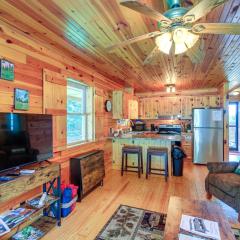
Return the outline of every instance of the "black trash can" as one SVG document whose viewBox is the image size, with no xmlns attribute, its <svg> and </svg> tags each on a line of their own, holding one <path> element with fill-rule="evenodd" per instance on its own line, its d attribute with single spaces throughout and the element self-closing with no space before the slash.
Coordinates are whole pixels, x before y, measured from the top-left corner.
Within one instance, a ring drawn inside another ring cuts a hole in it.
<svg viewBox="0 0 240 240">
<path fill-rule="evenodd" d="M 179 146 L 174 145 L 172 148 L 172 152 L 173 168 L 173 175 L 176 176 L 182 176 L 183 174 L 183 161 L 186 156 L 186 155 L 181 147 Z"/>
</svg>

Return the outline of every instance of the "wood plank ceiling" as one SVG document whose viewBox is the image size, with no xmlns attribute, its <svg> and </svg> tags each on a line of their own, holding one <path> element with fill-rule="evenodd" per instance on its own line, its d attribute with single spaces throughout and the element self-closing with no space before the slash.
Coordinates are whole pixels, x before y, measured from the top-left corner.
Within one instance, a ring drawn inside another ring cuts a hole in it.
<svg viewBox="0 0 240 240">
<path fill-rule="evenodd" d="M 193 65 L 188 58 L 184 55 L 176 57 L 166 55 L 159 53 L 151 64 L 143 67 L 142 63 L 144 59 L 150 52 L 154 48 L 155 44 L 152 39 L 145 40 L 117 50 L 112 53 L 108 53 L 105 49 L 108 46 L 125 40 L 140 35 L 157 30 L 157 22 L 126 8 L 119 5 L 118 0 L 6 0 L 0 0 L 0 23 L 10 25 L 22 32 L 23 35 L 31 37 L 48 45 L 59 49 L 76 60 L 98 70 L 103 75 L 110 78 L 119 83 L 123 83 L 127 86 L 133 86 L 138 92 L 149 91 L 159 91 L 164 89 L 164 84 L 169 83 L 176 83 L 177 89 L 182 90 L 188 89 L 217 87 L 224 81 L 240 82 L 240 70 L 239 66 L 240 62 L 240 36 L 226 35 L 204 35 L 203 37 L 205 44 L 205 58 L 201 64 Z M 213 22 L 240 23 L 240 0 L 229 0 L 225 5 L 215 9 L 199 22 Z M 166 10 L 166 3 L 162 0 L 145 0 L 144 2 L 162 13 Z M 194 0 L 194 4 L 200 1 Z"/>
</svg>

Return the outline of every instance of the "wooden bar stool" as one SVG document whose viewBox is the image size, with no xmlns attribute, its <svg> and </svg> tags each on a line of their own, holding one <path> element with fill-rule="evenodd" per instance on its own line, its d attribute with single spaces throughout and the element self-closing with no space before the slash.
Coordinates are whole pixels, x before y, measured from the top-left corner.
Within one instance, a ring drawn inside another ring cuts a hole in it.
<svg viewBox="0 0 240 240">
<path fill-rule="evenodd" d="M 148 175 L 153 174 L 160 175 L 164 175 L 165 177 L 165 181 L 167 181 L 168 175 L 168 148 L 161 148 L 153 147 L 149 147 L 147 151 L 147 157 L 146 174 L 146 180 L 148 177 Z M 152 168 L 151 165 L 152 156 L 164 156 L 164 169 Z M 151 170 L 158 171 L 158 173 L 154 172 Z"/>
<path fill-rule="evenodd" d="M 143 173 L 143 162 L 142 151 L 142 147 L 140 146 L 131 146 L 127 145 L 122 148 L 122 159 L 121 170 L 121 174 L 123 177 L 123 172 L 126 171 L 134 172 L 138 172 L 138 176 L 140 179 L 141 173 Z M 137 154 L 138 160 L 138 166 L 128 166 L 128 154 Z M 128 170 L 128 168 L 137 168 L 137 171 L 132 170 Z M 124 158 L 125 160 L 125 165 L 124 162 Z"/>
</svg>

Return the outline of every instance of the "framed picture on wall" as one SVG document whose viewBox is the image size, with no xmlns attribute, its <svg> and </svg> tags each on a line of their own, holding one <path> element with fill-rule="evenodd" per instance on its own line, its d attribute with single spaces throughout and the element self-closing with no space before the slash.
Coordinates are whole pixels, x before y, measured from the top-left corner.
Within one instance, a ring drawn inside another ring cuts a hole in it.
<svg viewBox="0 0 240 240">
<path fill-rule="evenodd" d="M 29 92 L 28 90 L 20 89 L 16 88 L 14 91 L 14 106 L 15 110 L 29 110 Z"/>
<path fill-rule="evenodd" d="M 14 79 L 14 65 L 13 63 L 9 61 L 4 59 L 0 59 L 0 78 L 6 80 L 13 81 Z"/>
</svg>

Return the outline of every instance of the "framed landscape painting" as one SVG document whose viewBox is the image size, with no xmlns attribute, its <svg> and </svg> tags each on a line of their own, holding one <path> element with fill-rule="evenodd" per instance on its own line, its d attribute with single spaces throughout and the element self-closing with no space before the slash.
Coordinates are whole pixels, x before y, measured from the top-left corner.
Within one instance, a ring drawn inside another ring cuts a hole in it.
<svg viewBox="0 0 240 240">
<path fill-rule="evenodd" d="M 14 106 L 15 110 L 29 110 L 29 91 L 27 90 L 21 89 L 17 89 L 16 87 L 15 91 L 14 102 Z"/>
<path fill-rule="evenodd" d="M 9 61 L 4 59 L 0 59 L 0 78 L 6 80 L 13 81 L 14 79 L 14 64 Z"/>
</svg>

